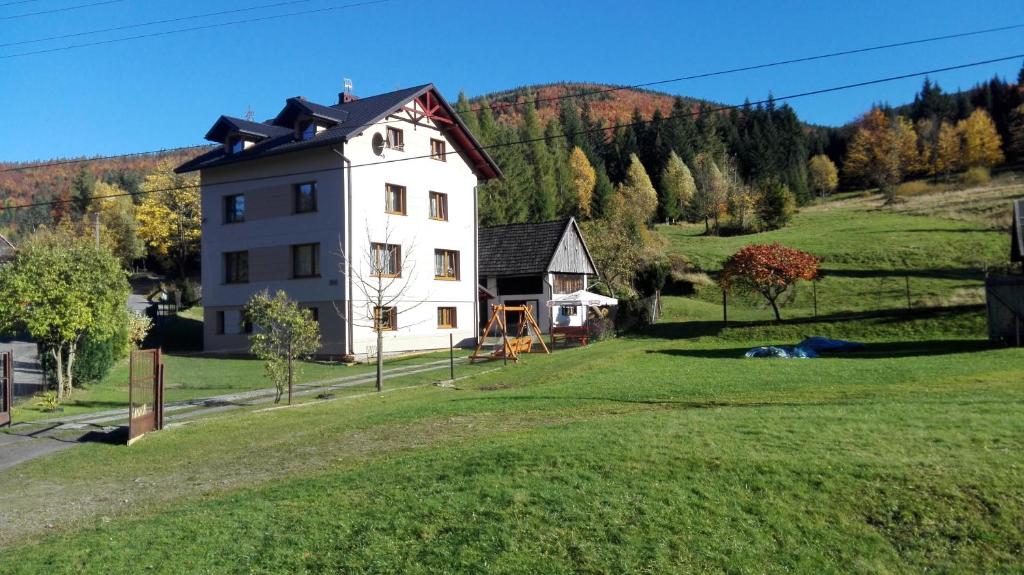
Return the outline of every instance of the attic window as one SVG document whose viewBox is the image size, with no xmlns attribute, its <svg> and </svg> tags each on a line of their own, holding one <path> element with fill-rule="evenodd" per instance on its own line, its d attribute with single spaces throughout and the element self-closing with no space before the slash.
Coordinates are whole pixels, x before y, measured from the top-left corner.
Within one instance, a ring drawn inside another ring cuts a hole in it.
<svg viewBox="0 0 1024 575">
<path fill-rule="evenodd" d="M 387 127 L 386 134 L 387 132 L 387 144 L 388 148 L 400 151 L 404 151 L 404 134 L 402 130 L 394 127 Z"/>
<path fill-rule="evenodd" d="M 249 142 L 245 139 L 239 136 L 233 136 L 227 140 L 227 150 L 229 154 L 236 154 L 245 150 Z"/>
<path fill-rule="evenodd" d="M 318 130 L 318 127 L 316 123 L 312 121 L 308 121 L 308 122 L 304 124 L 300 124 L 299 135 L 300 140 L 305 141 L 311 140 L 316 134 Z"/>
</svg>

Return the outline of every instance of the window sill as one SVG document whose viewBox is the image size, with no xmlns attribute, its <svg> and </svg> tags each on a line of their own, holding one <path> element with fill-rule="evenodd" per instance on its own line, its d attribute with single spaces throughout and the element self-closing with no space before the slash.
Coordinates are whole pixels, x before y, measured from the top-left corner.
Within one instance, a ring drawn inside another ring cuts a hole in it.
<svg viewBox="0 0 1024 575">
<path fill-rule="evenodd" d="M 447 218 L 435 217 L 432 216 L 428 218 L 433 221 L 440 221 L 445 222 L 449 221 Z"/>
<path fill-rule="evenodd" d="M 244 220 L 223 221 L 224 225 L 228 225 L 244 223 L 247 221 L 243 219 Z"/>
<path fill-rule="evenodd" d="M 394 215 L 405 216 L 408 214 L 405 212 L 398 212 L 385 210 L 385 213 L 389 215 Z"/>
<path fill-rule="evenodd" d="M 318 274 L 314 275 L 293 276 L 289 279 L 295 280 L 316 279 L 320 279 L 322 276 Z"/>
<path fill-rule="evenodd" d="M 371 274 L 371 277 L 377 277 L 387 279 L 399 279 L 402 277 L 400 274 L 396 275 L 375 275 Z"/>
<path fill-rule="evenodd" d="M 248 281 L 226 281 L 221 284 L 224 285 L 245 285 L 249 283 Z"/>
<path fill-rule="evenodd" d="M 431 159 L 434 160 L 442 162 L 446 162 L 446 158 L 442 157 L 436 157 L 432 156 Z"/>
<path fill-rule="evenodd" d="M 292 215 L 300 215 L 313 214 L 318 213 L 318 209 L 312 209 L 314 210 L 294 211 Z"/>
<path fill-rule="evenodd" d="M 435 276 L 434 279 L 438 281 L 459 281 L 459 277 L 451 277 Z"/>
</svg>

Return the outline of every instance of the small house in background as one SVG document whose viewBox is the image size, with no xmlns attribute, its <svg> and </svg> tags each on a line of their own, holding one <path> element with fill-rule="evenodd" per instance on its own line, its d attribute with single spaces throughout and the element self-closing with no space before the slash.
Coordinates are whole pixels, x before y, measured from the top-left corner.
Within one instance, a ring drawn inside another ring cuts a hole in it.
<svg viewBox="0 0 1024 575">
<path fill-rule="evenodd" d="M 15 246 L 4 236 L 0 233 L 0 265 L 8 262 L 14 257 L 16 250 Z"/>
<path fill-rule="evenodd" d="M 1004 275 L 990 275 L 986 277 L 986 298 L 987 302 L 989 335 L 991 340 L 1010 345 L 1020 346 L 1024 345 L 1024 273 L 1012 274 Z M 1024 199 L 1018 199 L 1013 204 L 1013 220 L 1011 232 L 1011 241 L 1010 262 L 1024 266 Z"/>
<path fill-rule="evenodd" d="M 587 248 L 582 234 L 574 218 L 549 222 L 514 224 L 480 228 L 479 239 L 480 323 L 484 326 L 490 318 L 491 304 L 518 305 L 531 305 L 540 328 L 548 332 L 552 326 L 582 326 L 586 319 L 586 306 L 566 306 L 548 307 L 547 301 L 588 288 L 590 276 L 598 276 L 598 271 Z M 520 319 L 511 315 L 506 319 L 510 325 L 518 324 Z"/>
</svg>

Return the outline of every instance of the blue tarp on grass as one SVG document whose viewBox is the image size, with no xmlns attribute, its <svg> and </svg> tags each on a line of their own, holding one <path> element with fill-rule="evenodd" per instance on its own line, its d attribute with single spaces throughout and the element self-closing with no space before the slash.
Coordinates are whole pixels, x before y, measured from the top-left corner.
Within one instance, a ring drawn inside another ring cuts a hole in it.
<svg viewBox="0 0 1024 575">
<path fill-rule="evenodd" d="M 821 352 L 841 352 L 856 351 L 865 349 L 865 344 L 816 336 L 807 338 L 794 346 L 767 346 L 754 348 L 745 353 L 746 358 L 773 358 L 798 359 L 819 358 Z"/>
</svg>

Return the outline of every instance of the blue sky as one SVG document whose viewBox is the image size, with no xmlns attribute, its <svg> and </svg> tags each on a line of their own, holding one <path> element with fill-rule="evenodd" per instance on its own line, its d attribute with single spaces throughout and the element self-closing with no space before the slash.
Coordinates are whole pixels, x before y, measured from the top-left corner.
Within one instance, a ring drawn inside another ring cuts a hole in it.
<svg viewBox="0 0 1024 575">
<path fill-rule="evenodd" d="M 121 153 L 197 144 L 220 113 L 242 116 L 250 105 L 260 120 L 275 115 L 287 97 L 298 95 L 332 104 L 345 76 L 354 79 L 356 93 L 365 95 L 432 81 L 452 100 L 461 89 L 471 96 L 515 86 L 563 80 L 632 84 L 794 57 L 1024 22 L 1024 2 L 997 0 L 969 6 L 963 2 L 677 2 L 567 1 L 472 2 L 468 0 L 391 0 L 387 3 L 43 54 L 3 58 L 22 52 L 248 18 L 344 5 L 359 0 L 312 0 L 242 13 L 56 41 L 0 47 L 0 91 L 2 95 L 0 161 Z M 1024 30 L 1013 31 L 663 86 L 665 91 L 729 103 L 791 93 L 1024 52 Z M 91 3 L 99 0 L 35 0 L 0 8 L 0 44 L 149 21 L 280 2 L 286 0 L 129 0 L 52 14 L 6 19 L 20 14 Z M 791 102 L 803 120 L 825 124 L 843 124 L 877 101 L 900 103 L 911 99 L 922 80 L 911 79 Z M 997 74 L 1016 79 L 1021 60 L 937 75 L 935 79 L 946 89 L 968 86 Z"/>
</svg>

